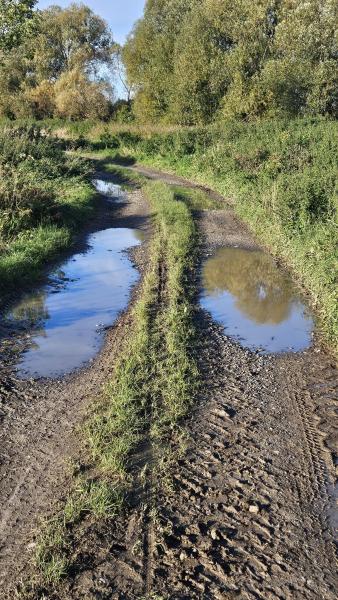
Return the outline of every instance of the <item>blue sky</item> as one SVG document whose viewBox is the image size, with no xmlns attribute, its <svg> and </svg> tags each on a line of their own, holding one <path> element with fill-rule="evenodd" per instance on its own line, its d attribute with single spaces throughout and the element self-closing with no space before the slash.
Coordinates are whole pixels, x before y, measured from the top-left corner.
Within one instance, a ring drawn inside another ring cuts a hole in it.
<svg viewBox="0 0 338 600">
<path fill-rule="evenodd" d="M 109 24 L 113 32 L 115 40 L 120 43 L 124 43 L 127 35 L 132 28 L 135 21 L 142 16 L 145 3 L 145 0 L 85 0 L 81 3 L 88 5 L 97 14 L 104 18 Z M 73 2 L 70 0 L 39 0 L 38 7 L 42 9 L 52 5 L 58 5 L 64 7 L 68 6 Z"/>
<path fill-rule="evenodd" d="M 145 4 L 145 0 L 85 0 L 82 2 L 79 0 L 79 2 L 87 5 L 97 14 L 104 18 L 109 24 L 112 30 L 115 41 L 121 44 L 125 43 L 126 37 L 131 30 L 135 21 L 142 16 Z M 38 8 L 43 9 L 52 5 L 57 5 L 63 7 L 69 6 L 75 0 L 39 0 L 38 4 Z M 124 97 L 124 91 L 119 81 L 114 81 L 117 97 Z"/>
</svg>

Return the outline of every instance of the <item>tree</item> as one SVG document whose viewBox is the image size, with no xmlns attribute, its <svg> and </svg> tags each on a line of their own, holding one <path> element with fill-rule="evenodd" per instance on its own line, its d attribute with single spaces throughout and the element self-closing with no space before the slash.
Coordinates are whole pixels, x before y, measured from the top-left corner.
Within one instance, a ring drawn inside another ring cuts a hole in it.
<svg viewBox="0 0 338 600">
<path fill-rule="evenodd" d="M 14 47 L 19 45 L 22 40 L 31 30 L 33 19 L 36 14 L 33 10 L 38 0 L 1 0 L 0 9 L 0 49 L 6 52 L 10 51 Z"/>
<path fill-rule="evenodd" d="M 62 74 L 55 85 L 55 98 L 56 114 L 61 117 L 65 117 L 71 119 L 97 118 L 104 119 L 108 117 L 112 106 L 110 90 L 104 82 L 92 82 L 79 68 L 75 68 Z"/>
<path fill-rule="evenodd" d="M 134 109 L 137 117 L 143 120 L 160 120 L 189 124 L 204 123 L 215 119 L 232 117 L 249 118 L 267 114 L 336 114 L 338 97 L 337 64 L 337 18 L 338 6 L 336 0 L 216 0 L 148 0 L 143 18 L 136 25 L 128 40 L 123 52 L 128 78 L 136 87 Z"/>
<path fill-rule="evenodd" d="M 34 38 L 21 36 L 21 43 L 4 53 L 0 66 L 0 114 L 11 118 L 28 117 L 42 118 L 56 114 L 61 114 L 71 118 L 82 118 L 89 115 L 106 118 L 111 108 L 112 90 L 110 84 L 102 82 L 102 73 L 103 67 L 112 65 L 112 50 L 114 46 L 112 34 L 106 22 L 84 5 L 73 4 L 64 10 L 55 6 L 39 13 L 38 27 Z"/>
<path fill-rule="evenodd" d="M 170 100 L 174 86 L 173 74 L 174 70 L 174 54 L 177 37 L 181 30 L 183 22 L 187 16 L 202 0 L 148 0 L 145 9 L 144 18 L 138 21 L 130 35 L 123 51 L 123 59 L 125 63 L 129 83 L 135 85 L 137 92 L 134 105 L 134 109 L 139 118 L 145 120 L 151 119 L 155 120 L 169 113 L 170 107 Z"/>
<path fill-rule="evenodd" d="M 46 79 L 55 80 L 65 71 L 79 68 L 88 73 L 95 75 L 103 64 L 110 64 L 112 51 L 114 44 L 112 34 L 106 22 L 100 17 L 94 14 L 89 7 L 79 4 L 71 4 L 68 8 L 62 9 L 56 6 L 51 7 L 41 13 L 40 32 L 31 48 L 34 66 L 38 79 Z"/>
</svg>

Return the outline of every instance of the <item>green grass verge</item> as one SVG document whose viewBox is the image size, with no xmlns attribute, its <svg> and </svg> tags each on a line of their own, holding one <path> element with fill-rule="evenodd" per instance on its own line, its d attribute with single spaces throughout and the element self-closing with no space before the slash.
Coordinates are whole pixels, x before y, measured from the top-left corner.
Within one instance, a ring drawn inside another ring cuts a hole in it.
<svg viewBox="0 0 338 600">
<path fill-rule="evenodd" d="M 261 121 L 256 123 L 231 122 L 219 127 L 184 129 L 174 132 L 133 134 L 126 131 L 116 134 L 119 138 L 119 148 L 110 151 L 112 160 L 125 155 L 129 161 L 136 160 L 144 164 L 177 174 L 209 187 L 232 200 L 236 212 L 250 227 L 260 241 L 292 270 L 295 278 L 308 292 L 317 317 L 322 337 L 333 350 L 337 352 L 338 334 L 338 314 L 336 298 L 337 263 L 337 220 L 336 170 L 337 138 L 332 134 L 337 125 L 329 120 L 307 119 Z"/>
<path fill-rule="evenodd" d="M 57 259 L 62 252 L 71 246 L 76 230 L 88 220 L 94 211 L 93 200 L 95 193 L 91 185 L 83 182 L 69 180 L 59 192 L 60 196 L 59 204 L 60 218 L 60 224 L 42 224 L 34 228 L 22 231 L 4 244 L 0 256 L 0 293 L 4 296 L 21 285 L 25 285 L 36 280 L 40 277 L 47 262 Z"/>
<path fill-rule="evenodd" d="M 47 136 L 44 130 L 33 124 L 21 127 L 17 124 L 0 128 L 0 302 L 13 290 L 38 278 L 47 262 L 54 259 L 71 244 L 73 236 L 77 229 L 93 215 L 95 191 L 89 180 L 92 174 L 90 163 L 79 157 L 67 155 L 60 140 Z"/>
<path fill-rule="evenodd" d="M 100 397 L 94 404 L 83 430 L 83 437 L 89 466 L 84 474 L 74 474 L 74 484 L 60 512 L 42 528 L 35 555 L 36 577 L 25 597 L 33 598 L 43 587 L 55 587 L 69 570 L 76 542 L 76 525 L 86 519 L 91 523 L 113 518 L 120 511 L 126 491 L 131 488 L 135 477 L 142 479 L 142 474 L 130 470 L 133 454 L 140 445 L 150 447 L 152 455 L 157 457 L 157 475 L 170 458 L 170 443 L 182 437 L 182 420 L 189 412 L 198 384 L 198 373 L 192 350 L 194 341 L 193 311 L 194 277 L 197 242 L 194 220 L 187 204 L 177 199 L 173 190 L 161 183 L 149 183 L 144 189 L 153 213 L 154 233 L 149 252 L 150 263 L 142 283 L 139 298 L 133 308 L 131 329 L 115 365 L 113 378 L 105 386 Z M 152 468 L 145 462 L 142 469 Z"/>
</svg>

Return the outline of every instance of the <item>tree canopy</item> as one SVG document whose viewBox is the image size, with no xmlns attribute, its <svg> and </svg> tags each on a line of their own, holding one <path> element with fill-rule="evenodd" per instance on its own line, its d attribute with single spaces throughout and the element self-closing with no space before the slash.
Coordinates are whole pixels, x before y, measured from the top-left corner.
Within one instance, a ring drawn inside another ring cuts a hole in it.
<svg viewBox="0 0 338 600">
<path fill-rule="evenodd" d="M 0 7 L 0 49 L 3 51 L 8 51 L 21 42 L 22 38 L 26 36 L 29 32 L 33 19 L 36 14 L 33 10 L 38 0 L 1 0 Z"/>
<path fill-rule="evenodd" d="M 337 110 L 337 0 L 214 0 L 148 0 L 143 18 L 137 23 L 129 37 L 123 55 L 130 83 L 136 86 L 135 113 L 145 120 L 159 118 L 184 124 L 204 123 L 219 118 L 233 116 L 247 117 L 265 114 L 335 114 Z"/>
<path fill-rule="evenodd" d="M 112 88 L 103 78 L 103 68 L 111 64 L 115 46 L 112 34 L 106 22 L 85 5 L 79 4 L 72 4 L 64 10 L 56 5 L 40 12 L 34 37 L 17 34 L 19 25 L 15 26 L 16 20 L 12 18 L 11 37 L 6 45 L 7 51 L 3 53 L 0 69 L 0 114 L 13 118 L 29 116 L 41 118 L 57 115 L 72 118 L 98 117 L 103 118 L 108 117 L 112 96 Z M 26 4 L 32 10 L 35 2 L 9 2 L 4 4 Z M 31 18 L 31 12 L 18 14 L 26 14 L 26 21 Z M 16 21 L 25 27 L 25 18 Z"/>
</svg>

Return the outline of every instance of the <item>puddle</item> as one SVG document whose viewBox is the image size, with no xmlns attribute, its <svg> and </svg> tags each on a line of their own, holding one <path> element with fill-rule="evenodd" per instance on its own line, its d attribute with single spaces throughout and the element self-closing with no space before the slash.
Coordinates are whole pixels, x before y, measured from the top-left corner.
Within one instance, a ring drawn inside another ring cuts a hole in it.
<svg viewBox="0 0 338 600">
<path fill-rule="evenodd" d="M 5 315 L 5 320 L 10 326 L 23 327 L 30 332 L 29 347 L 21 356 L 18 365 L 18 372 L 20 377 L 53 377 L 68 373 L 79 367 L 94 357 L 102 344 L 104 328 L 113 323 L 117 316 L 128 304 L 130 288 L 138 279 L 138 272 L 132 265 L 125 250 L 141 243 L 143 236 L 139 230 L 123 228 L 111 228 L 92 234 L 88 240 L 89 248 L 86 252 L 75 255 L 50 276 L 48 285 L 38 291 L 27 295 Z"/>
<path fill-rule="evenodd" d="M 126 202 L 126 192 L 122 189 L 120 185 L 112 183 L 111 181 L 107 181 L 99 179 L 94 179 L 93 184 L 96 190 L 100 193 L 104 195 L 112 200 L 120 202 Z"/>
<path fill-rule="evenodd" d="M 289 277 L 278 268 L 270 256 L 260 251 L 253 251 L 237 248 L 223 248 L 204 263 L 202 275 L 203 291 L 201 295 L 201 306 L 209 311 L 215 320 L 223 324 L 227 335 L 234 337 L 245 347 L 260 350 L 264 353 L 272 353 L 286 351 L 300 351 L 310 346 L 313 321 Z"/>
</svg>

